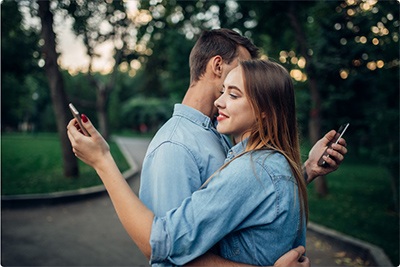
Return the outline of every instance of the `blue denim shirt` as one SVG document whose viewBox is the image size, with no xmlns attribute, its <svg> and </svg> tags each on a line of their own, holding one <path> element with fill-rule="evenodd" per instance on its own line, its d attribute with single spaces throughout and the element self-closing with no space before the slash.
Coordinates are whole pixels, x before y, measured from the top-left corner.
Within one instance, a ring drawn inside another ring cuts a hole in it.
<svg viewBox="0 0 400 267">
<path fill-rule="evenodd" d="M 139 195 L 142 202 L 158 216 L 165 216 L 166 212 L 181 205 L 182 201 L 191 195 L 194 191 L 198 190 L 208 177 L 214 173 L 223 163 L 230 146 L 225 137 L 218 133 L 209 117 L 197 110 L 181 104 L 176 104 L 172 118 L 167 121 L 154 137 L 149 146 L 143 162 Z"/>
<path fill-rule="evenodd" d="M 171 263 L 177 265 L 182 265 L 207 252 L 213 245 L 219 241 L 220 255 L 226 259 L 256 265 L 272 265 L 282 254 L 299 245 L 305 245 L 306 229 L 306 224 L 300 212 L 298 189 L 289 165 L 283 155 L 264 150 L 245 154 L 233 160 L 232 159 L 244 151 L 245 143 L 239 143 L 229 152 L 227 161 L 232 160 L 226 167 L 217 173 L 206 187 L 193 193 L 191 197 L 185 199 L 180 207 L 170 211 L 163 217 L 155 217 L 153 221 L 150 243 L 152 248 L 151 263 Z"/>
</svg>

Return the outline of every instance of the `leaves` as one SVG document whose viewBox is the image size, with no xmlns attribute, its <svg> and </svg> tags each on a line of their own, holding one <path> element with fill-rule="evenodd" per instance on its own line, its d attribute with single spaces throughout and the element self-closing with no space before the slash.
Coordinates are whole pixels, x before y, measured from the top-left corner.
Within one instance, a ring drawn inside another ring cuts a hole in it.
<svg viewBox="0 0 400 267">
<path fill-rule="evenodd" d="M 370 265 L 369 261 L 365 261 L 359 257 L 354 258 L 350 257 L 349 257 L 347 252 L 342 251 L 340 252 L 335 253 L 334 257 L 336 258 L 335 261 L 335 263 L 339 266 L 353 266 L 357 267 L 370 266 Z"/>
</svg>

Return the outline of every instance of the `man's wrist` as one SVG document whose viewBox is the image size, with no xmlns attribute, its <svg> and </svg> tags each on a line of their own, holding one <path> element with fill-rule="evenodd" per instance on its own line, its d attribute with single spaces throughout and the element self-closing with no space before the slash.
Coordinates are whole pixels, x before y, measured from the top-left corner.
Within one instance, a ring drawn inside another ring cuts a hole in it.
<svg viewBox="0 0 400 267">
<path fill-rule="evenodd" d="M 308 159 L 303 163 L 302 168 L 303 176 L 307 184 L 311 183 L 311 181 L 312 181 L 317 177 L 315 172 L 313 172 L 311 164 L 309 159 Z"/>
<path fill-rule="evenodd" d="M 302 167 L 302 171 L 305 182 L 308 184 L 308 176 L 305 163 L 303 163 Z"/>
</svg>

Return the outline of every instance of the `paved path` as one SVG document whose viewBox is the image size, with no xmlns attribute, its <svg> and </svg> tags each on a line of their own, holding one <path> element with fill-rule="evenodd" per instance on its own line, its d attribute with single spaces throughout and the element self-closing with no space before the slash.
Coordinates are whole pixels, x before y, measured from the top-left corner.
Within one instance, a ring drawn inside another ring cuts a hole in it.
<svg viewBox="0 0 400 267">
<path fill-rule="evenodd" d="M 6 266 L 148 266 L 148 262 L 128 236 L 118 219 L 106 192 L 89 196 L 49 201 L 37 201 L 29 203 L 25 201 L 19 204 L 15 202 L 3 202 L 2 208 L 1 265 Z M 362 259 L 362 255 L 349 251 L 346 247 L 331 242 L 308 230 L 307 250 L 313 266 L 366 266 Z M 119 146 L 127 148 L 123 152 L 137 169 L 141 165 L 149 140 L 142 139 L 117 138 Z M 137 175 L 128 181 L 134 191 L 138 193 L 139 183 L 139 176 Z"/>
</svg>

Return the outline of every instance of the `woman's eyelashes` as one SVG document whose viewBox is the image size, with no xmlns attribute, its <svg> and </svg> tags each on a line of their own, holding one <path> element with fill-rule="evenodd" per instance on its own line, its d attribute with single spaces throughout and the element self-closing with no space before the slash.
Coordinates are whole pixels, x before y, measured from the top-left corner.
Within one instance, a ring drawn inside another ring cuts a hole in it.
<svg viewBox="0 0 400 267">
<path fill-rule="evenodd" d="M 231 91 L 233 91 L 234 90 L 230 90 L 228 89 L 229 94 L 230 98 L 235 99 L 237 99 L 239 96 Z M 225 92 L 225 88 L 224 88 L 220 90 L 220 94 L 223 95 Z"/>
<path fill-rule="evenodd" d="M 238 96 L 232 93 L 230 93 L 229 96 L 233 99 L 237 99 L 238 97 Z"/>
</svg>

